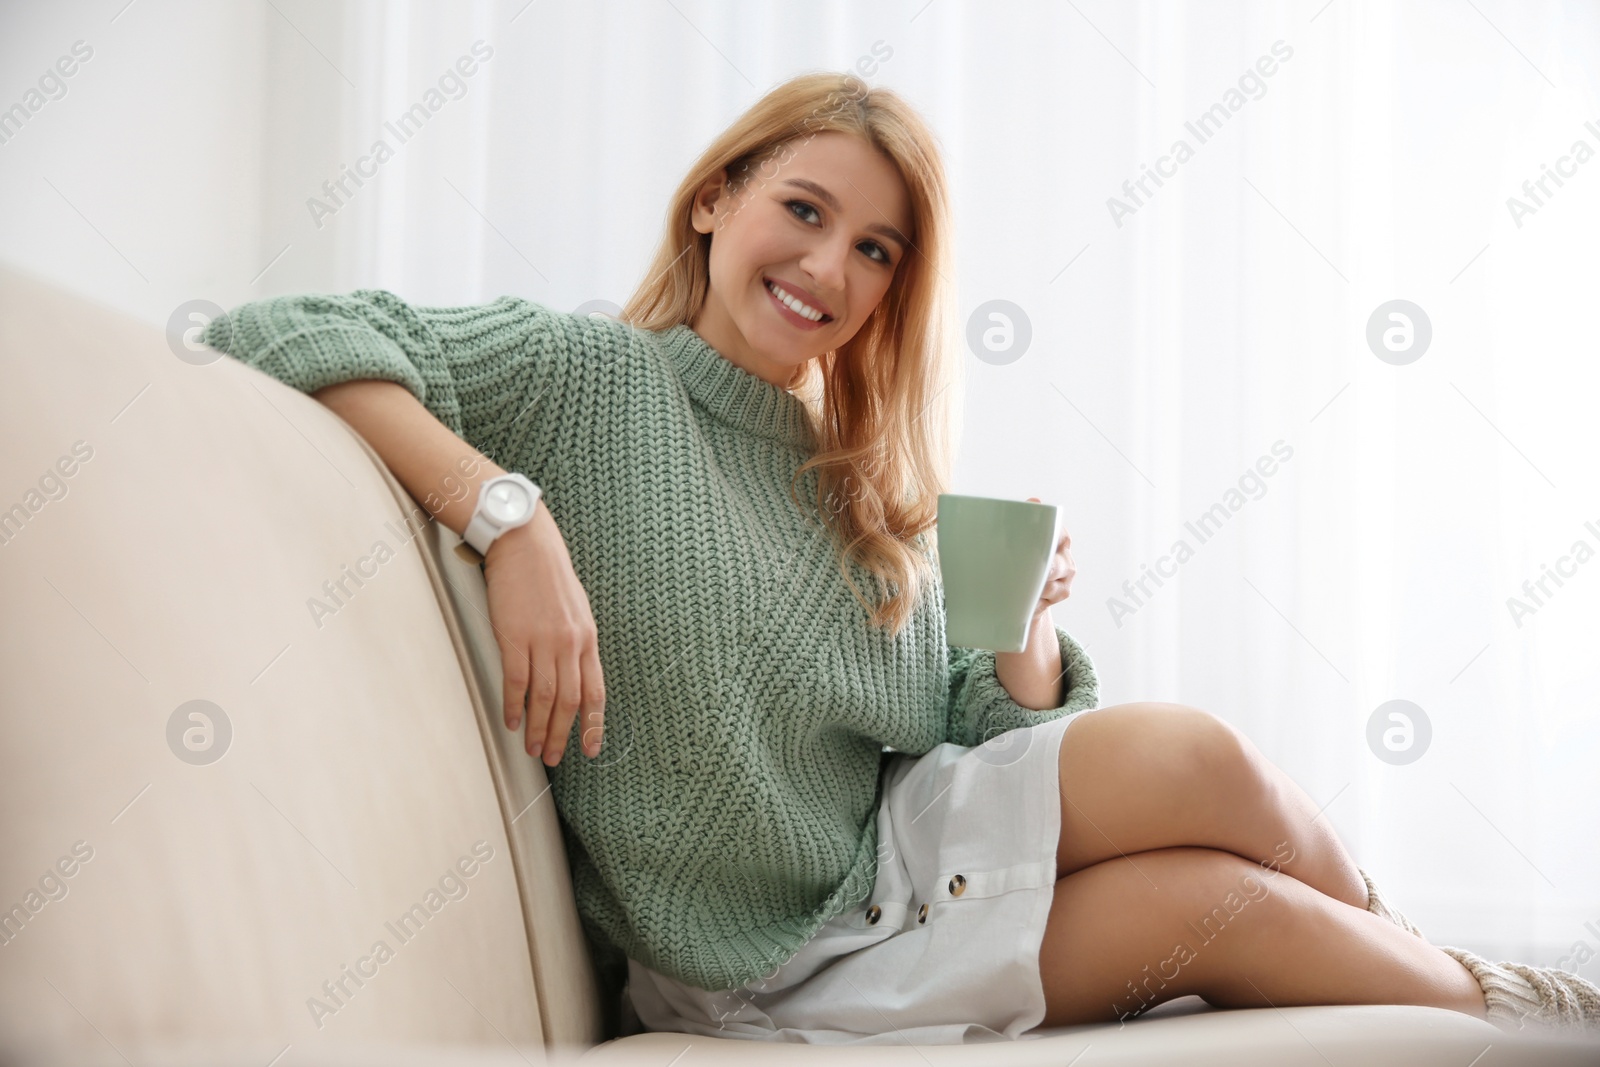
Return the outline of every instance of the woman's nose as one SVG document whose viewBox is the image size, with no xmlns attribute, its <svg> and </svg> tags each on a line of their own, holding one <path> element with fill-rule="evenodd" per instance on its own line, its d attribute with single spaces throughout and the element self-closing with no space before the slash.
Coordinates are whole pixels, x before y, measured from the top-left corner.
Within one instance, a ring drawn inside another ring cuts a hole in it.
<svg viewBox="0 0 1600 1067">
<path fill-rule="evenodd" d="M 817 243 L 801 261 L 801 268 L 814 284 L 813 291 L 820 300 L 834 301 L 844 288 L 845 270 L 849 249 L 840 242 L 829 242 Z"/>
</svg>

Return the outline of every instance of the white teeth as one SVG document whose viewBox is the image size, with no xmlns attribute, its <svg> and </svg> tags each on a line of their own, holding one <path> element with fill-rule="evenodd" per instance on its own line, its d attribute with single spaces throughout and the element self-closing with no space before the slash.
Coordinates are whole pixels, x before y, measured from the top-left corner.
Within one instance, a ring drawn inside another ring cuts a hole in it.
<svg viewBox="0 0 1600 1067">
<path fill-rule="evenodd" d="M 824 317 L 823 313 L 805 304 L 772 281 L 768 280 L 766 285 L 783 303 L 798 314 L 813 321 L 818 321 Z"/>
</svg>

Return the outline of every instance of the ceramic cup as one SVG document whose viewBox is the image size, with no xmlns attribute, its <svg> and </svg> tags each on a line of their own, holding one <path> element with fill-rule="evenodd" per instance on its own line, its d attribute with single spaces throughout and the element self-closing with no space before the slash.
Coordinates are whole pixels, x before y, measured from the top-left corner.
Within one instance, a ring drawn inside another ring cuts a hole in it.
<svg viewBox="0 0 1600 1067">
<path fill-rule="evenodd" d="M 1057 537 L 1058 507 L 1052 504 L 942 493 L 938 499 L 936 544 L 946 607 L 948 645 L 1018 653 L 1025 649 L 1033 611 L 1042 593 Z"/>
</svg>

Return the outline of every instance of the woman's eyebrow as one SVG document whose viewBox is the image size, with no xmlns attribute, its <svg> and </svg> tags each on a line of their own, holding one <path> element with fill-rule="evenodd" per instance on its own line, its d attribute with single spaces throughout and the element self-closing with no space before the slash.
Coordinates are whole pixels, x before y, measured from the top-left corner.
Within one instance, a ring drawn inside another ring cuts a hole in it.
<svg viewBox="0 0 1600 1067">
<path fill-rule="evenodd" d="M 835 212 L 842 212 L 842 206 L 838 199 L 826 188 L 812 180 L 801 178 L 785 179 L 784 184 L 799 187 L 810 192 Z M 875 224 L 865 227 L 870 232 L 877 233 L 897 242 L 903 250 L 911 244 L 897 228 L 886 224 Z"/>
</svg>

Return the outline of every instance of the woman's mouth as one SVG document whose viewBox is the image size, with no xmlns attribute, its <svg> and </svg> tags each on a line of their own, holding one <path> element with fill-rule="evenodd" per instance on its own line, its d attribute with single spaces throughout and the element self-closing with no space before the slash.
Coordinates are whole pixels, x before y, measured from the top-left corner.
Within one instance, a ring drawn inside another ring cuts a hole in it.
<svg viewBox="0 0 1600 1067">
<path fill-rule="evenodd" d="M 833 321 L 832 317 L 812 307 L 771 279 L 763 278 L 764 287 L 767 291 L 772 302 L 782 316 L 792 324 L 801 329 L 815 329 Z"/>
</svg>

